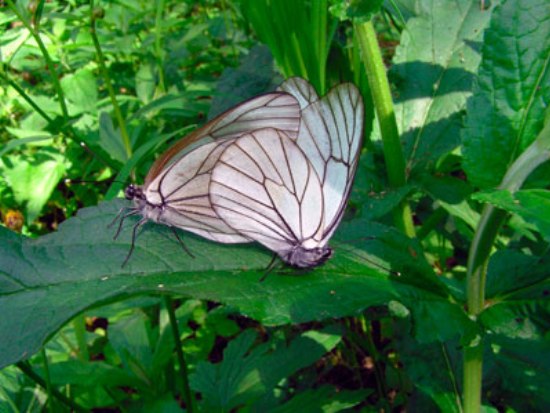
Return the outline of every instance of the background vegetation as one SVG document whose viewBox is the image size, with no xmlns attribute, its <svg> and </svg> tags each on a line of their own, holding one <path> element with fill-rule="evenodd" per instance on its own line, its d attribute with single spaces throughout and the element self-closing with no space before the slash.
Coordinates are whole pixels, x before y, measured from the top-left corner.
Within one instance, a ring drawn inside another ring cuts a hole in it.
<svg viewBox="0 0 550 413">
<path fill-rule="evenodd" d="M 545 111 L 550 100 L 550 9 L 546 1 L 401 0 L 392 2 L 263 0 L 143 1 L 5 1 L 1 8 L 0 67 L 0 211 L 4 225 L 0 233 L 0 411 L 192 412 L 197 411 L 320 412 L 353 411 L 544 411 L 550 403 L 550 289 L 548 245 L 550 238 L 550 128 Z M 296 75 L 307 78 L 321 94 L 342 81 L 354 81 L 366 99 L 365 146 L 346 217 L 331 243 L 337 252 L 324 266 L 302 275 L 283 267 L 259 283 L 271 255 L 258 245 L 225 246 L 180 231 L 195 259 L 188 257 L 165 227 L 149 224 L 138 239 L 135 254 L 125 268 L 120 268 L 131 241 L 127 228 L 116 242 L 108 225 L 126 201 L 118 199 L 125 183 L 142 181 L 156 154 L 204 121 L 246 98 L 274 89 L 283 78 Z"/>
</svg>

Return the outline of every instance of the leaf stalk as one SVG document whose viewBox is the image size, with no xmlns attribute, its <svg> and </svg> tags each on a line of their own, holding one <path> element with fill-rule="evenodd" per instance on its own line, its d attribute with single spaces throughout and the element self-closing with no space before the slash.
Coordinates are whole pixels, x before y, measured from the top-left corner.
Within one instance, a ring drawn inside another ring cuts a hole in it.
<svg viewBox="0 0 550 413">
<path fill-rule="evenodd" d="M 390 88 L 380 48 L 372 21 L 362 23 L 355 23 L 354 30 L 361 49 L 363 62 L 365 66 L 369 85 L 381 132 L 384 156 L 386 164 L 389 183 L 392 188 L 398 188 L 406 185 L 405 160 L 400 141 Z M 397 227 L 409 237 L 415 237 L 415 232 L 411 209 L 407 201 L 403 200 L 394 211 L 394 221 Z"/>
</svg>

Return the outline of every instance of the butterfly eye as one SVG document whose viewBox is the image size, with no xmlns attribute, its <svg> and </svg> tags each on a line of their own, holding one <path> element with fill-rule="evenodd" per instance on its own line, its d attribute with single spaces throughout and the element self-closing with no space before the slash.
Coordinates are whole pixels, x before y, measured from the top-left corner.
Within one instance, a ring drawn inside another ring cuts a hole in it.
<svg viewBox="0 0 550 413">
<path fill-rule="evenodd" d="M 125 190 L 125 198 L 128 200 L 133 200 L 136 196 L 136 189 L 135 185 L 131 184 L 127 186 Z"/>
</svg>

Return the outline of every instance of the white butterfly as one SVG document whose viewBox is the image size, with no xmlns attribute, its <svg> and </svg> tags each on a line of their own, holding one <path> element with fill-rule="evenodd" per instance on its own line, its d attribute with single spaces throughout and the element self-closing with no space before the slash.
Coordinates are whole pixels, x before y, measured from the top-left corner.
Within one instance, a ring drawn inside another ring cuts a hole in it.
<svg viewBox="0 0 550 413">
<path fill-rule="evenodd" d="M 127 262 L 133 251 L 134 243 L 139 227 L 149 220 L 169 226 L 187 230 L 212 240 L 225 243 L 235 243 L 250 242 L 249 238 L 237 232 L 220 219 L 212 208 L 208 192 L 212 170 L 223 151 L 235 138 L 252 131 L 267 127 L 276 127 L 296 140 L 300 122 L 300 108 L 296 99 L 290 94 L 283 92 L 274 92 L 254 98 L 235 107 L 220 115 L 167 150 L 153 165 L 147 175 L 143 186 L 129 185 L 125 191 L 126 198 L 134 201 L 134 206 L 122 216 L 115 238 L 119 235 L 125 217 L 133 215 L 141 215 L 141 220 L 133 227 L 132 244 L 123 266 Z M 203 144 L 189 151 L 189 145 L 195 142 Z"/>
<path fill-rule="evenodd" d="M 294 78 L 282 84 L 281 89 L 295 95 L 302 108 L 300 129 L 296 141 L 282 130 L 271 128 L 258 130 L 235 139 L 224 148 L 212 171 L 209 191 L 211 204 L 218 217 L 244 237 L 257 241 L 275 252 L 286 262 L 293 266 L 304 268 L 314 267 L 326 261 L 333 253 L 327 243 L 342 218 L 355 173 L 362 143 L 363 127 L 363 103 L 359 92 L 352 84 L 343 84 L 334 88 L 320 100 L 311 86 L 305 80 Z"/>
</svg>

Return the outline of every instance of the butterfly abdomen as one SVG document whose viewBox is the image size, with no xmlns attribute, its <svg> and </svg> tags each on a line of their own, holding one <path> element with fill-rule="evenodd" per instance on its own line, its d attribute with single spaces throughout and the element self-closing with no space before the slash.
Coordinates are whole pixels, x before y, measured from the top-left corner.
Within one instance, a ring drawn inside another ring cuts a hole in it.
<svg viewBox="0 0 550 413">
<path fill-rule="evenodd" d="M 307 249 L 300 245 L 298 245 L 281 255 L 281 258 L 290 265 L 299 268 L 312 268 L 322 264 L 330 258 L 333 252 L 331 248 L 327 246 L 309 249 Z"/>
</svg>

